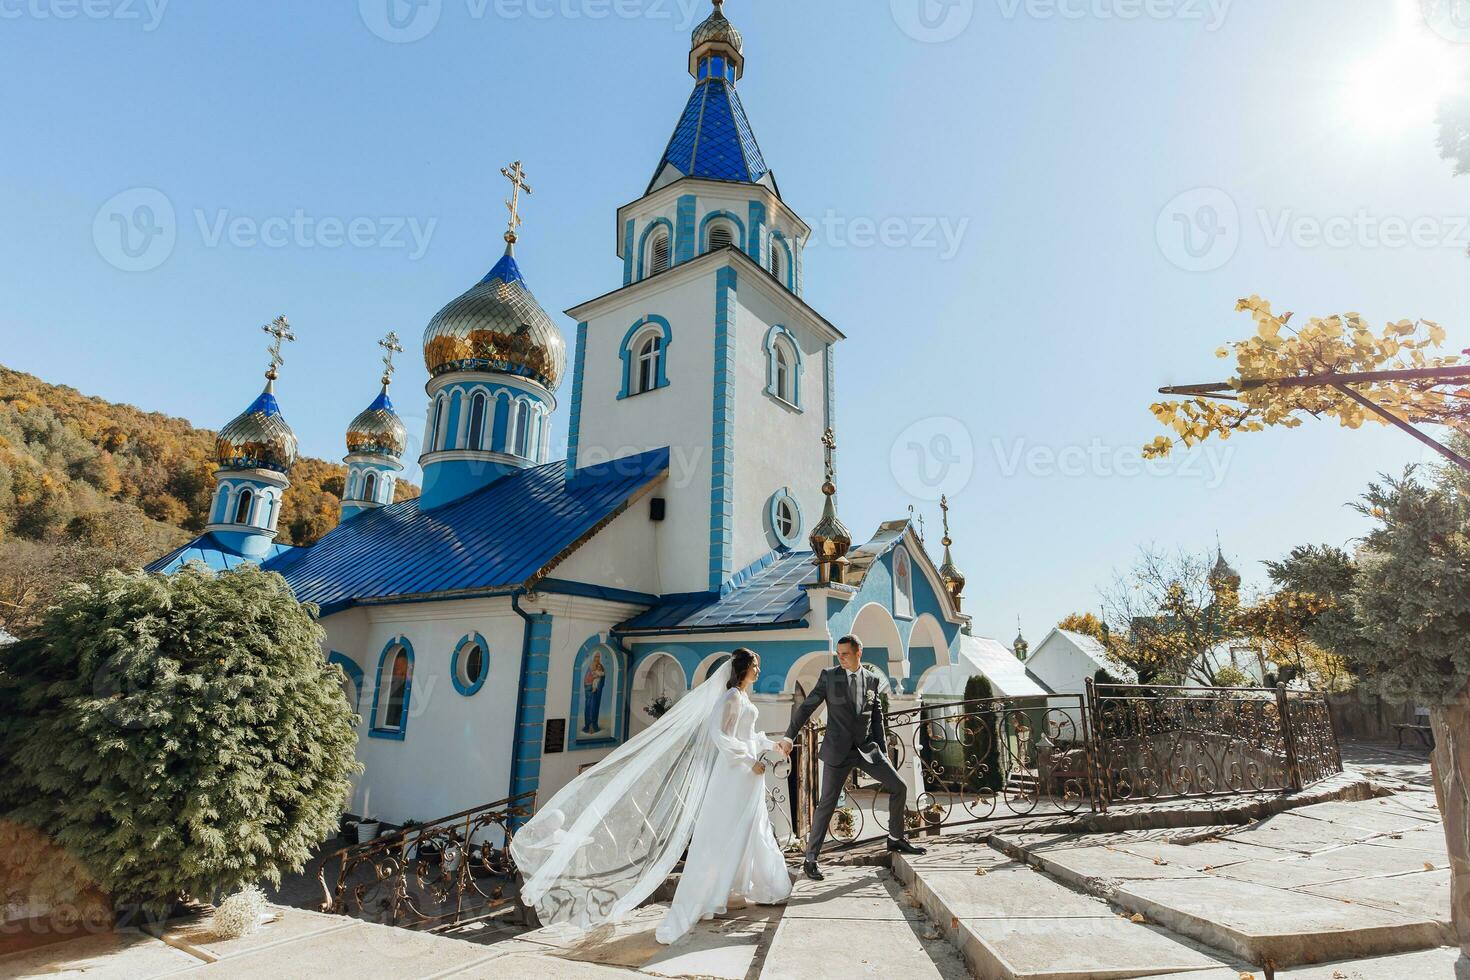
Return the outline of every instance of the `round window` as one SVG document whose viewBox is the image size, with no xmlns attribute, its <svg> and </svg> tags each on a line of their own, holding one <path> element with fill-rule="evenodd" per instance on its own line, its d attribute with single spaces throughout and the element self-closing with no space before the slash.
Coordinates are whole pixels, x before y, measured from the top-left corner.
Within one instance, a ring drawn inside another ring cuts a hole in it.
<svg viewBox="0 0 1470 980">
<path fill-rule="evenodd" d="M 488 656 L 483 644 L 478 637 L 464 640 L 456 651 L 454 663 L 454 675 L 455 685 L 461 694 L 469 696 L 477 692 L 485 681 L 488 673 Z"/>
<path fill-rule="evenodd" d="M 771 531 L 779 546 L 789 549 L 799 547 L 802 530 L 802 514 L 799 505 L 788 489 L 784 488 L 773 495 L 769 504 L 768 515 Z"/>
</svg>

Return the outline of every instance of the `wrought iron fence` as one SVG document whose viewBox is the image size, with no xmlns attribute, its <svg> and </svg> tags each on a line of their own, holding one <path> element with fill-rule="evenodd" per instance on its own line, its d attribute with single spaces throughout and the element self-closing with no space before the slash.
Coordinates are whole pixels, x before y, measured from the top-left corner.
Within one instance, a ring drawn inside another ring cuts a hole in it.
<svg viewBox="0 0 1470 980">
<path fill-rule="evenodd" d="M 887 713 L 888 756 L 909 787 L 908 829 L 921 831 L 1031 815 L 1066 815 L 1086 809 L 1101 813 L 1116 804 L 1174 798 L 1296 791 L 1342 770 L 1341 754 L 1323 694 L 1271 689 L 1217 689 L 1089 684 L 1085 695 L 939 702 Z M 854 772 L 828 832 L 828 845 L 845 845 L 886 833 L 886 802 Z M 800 739 L 795 794 L 796 832 L 805 837 L 814 816 L 821 770 L 817 755 L 824 729 L 809 724 Z"/>
<path fill-rule="evenodd" d="M 367 843 L 347 847 L 327 857 L 318 876 L 324 895 L 323 911 L 352 916 L 371 922 L 433 932 L 476 921 L 515 901 L 516 868 L 509 849 L 514 827 L 532 815 L 536 794 L 528 793 L 396 832 Z M 332 868 L 337 868 L 334 884 L 327 884 Z"/>
</svg>

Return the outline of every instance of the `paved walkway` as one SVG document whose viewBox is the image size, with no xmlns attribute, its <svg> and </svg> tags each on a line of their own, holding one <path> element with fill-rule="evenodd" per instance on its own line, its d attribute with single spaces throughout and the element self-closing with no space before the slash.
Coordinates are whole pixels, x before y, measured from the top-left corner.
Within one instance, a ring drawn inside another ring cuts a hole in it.
<svg viewBox="0 0 1470 980">
<path fill-rule="evenodd" d="M 650 905 L 624 923 L 578 939 L 551 929 L 511 936 L 496 927 L 462 939 L 422 935 L 288 907 L 252 938 L 218 943 L 203 922 L 181 925 L 156 938 L 132 932 L 93 936 L 0 958 L 0 977 L 77 976 L 140 979 L 166 976 L 309 978 L 344 975 L 367 978 L 512 977 L 516 980 L 649 977 L 745 980 L 838 976 L 1008 980 L 1120 980 L 1134 976 L 1227 980 L 1273 976 L 1287 980 L 1470 980 L 1470 963 L 1448 944 L 1449 876 L 1443 836 L 1423 759 L 1376 749 L 1350 751 L 1351 762 L 1395 794 L 1357 802 L 1320 802 L 1244 826 L 1107 833 L 1062 833 L 1035 826 L 943 838 L 925 857 L 896 860 L 893 869 L 833 866 L 825 883 L 800 882 L 788 906 L 735 908 L 670 949 L 652 938 L 665 906 Z"/>
</svg>

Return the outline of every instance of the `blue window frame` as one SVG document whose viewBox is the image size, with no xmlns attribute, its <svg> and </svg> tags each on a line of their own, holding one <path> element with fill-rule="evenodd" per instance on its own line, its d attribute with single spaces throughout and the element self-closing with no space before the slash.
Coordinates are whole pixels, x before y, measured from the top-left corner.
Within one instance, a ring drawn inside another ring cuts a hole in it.
<svg viewBox="0 0 1470 980">
<path fill-rule="evenodd" d="M 348 683 L 344 688 L 344 693 L 347 697 L 350 706 L 354 712 L 360 711 L 363 676 L 362 670 L 354 661 L 342 654 L 334 651 L 328 657 L 327 663 L 341 668 L 346 676 Z"/>
<path fill-rule="evenodd" d="M 788 488 L 783 488 L 772 495 L 768 505 L 767 518 L 774 537 L 782 548 L 793 550 L 800 546 L 802 533 L 804 529 L 804 519 L 799 503 Z"/>
<path fill-rule="evenodd" d="M 649 315 L 633 325 L 625 335 L 620 350 L 622 365 L 622 385 L 617 399 L 621 400 L 670 386 L 667 371 L 668 353 L 672 338 L 672 329 L 667 319 L 654 315 Z"/>
<path fill-rule="evenodd" d="M 453 653 L 451 665 L 451 675 L 455 688 L 461 696 L 470 697 L 476 694 L 484 685 L 490 671 L 490 658 L 489 647 L 482 635 L 475 633 L 461 638 Z"/>
<path fill-rule="evenodd" d="M 410 714 L 414 656 L 412 646 L 406 637 L 400 636 L 388 642 L 381 652 L 377 667 L 370 737 L 404 741 Z"/>
<path fill-rule="evenodd" d="M 768 362 L 766 393 L 798 411 L 803 409 L 801 389 L 803 362 L 801 350 L 793 334 L 785 326 L 777 325 L 769 330 L 763 343 Z"/>
</svg>

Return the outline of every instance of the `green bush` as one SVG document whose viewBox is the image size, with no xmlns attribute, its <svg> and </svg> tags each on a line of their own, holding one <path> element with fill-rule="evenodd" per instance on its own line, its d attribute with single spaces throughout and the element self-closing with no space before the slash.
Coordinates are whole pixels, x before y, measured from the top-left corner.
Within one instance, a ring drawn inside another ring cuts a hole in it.
<svg viewBox="0 0 1470 980">
<path fill-rule="evenodd" d="M 314 610 L 295 601 L 281 577 L 249 567 L 216 575 L 194 565 L 172 577 L 112 571 L 64 589 L 28 639 L 0 651 L 0 744 L 8 757 L 0 787 L 0 814 L 39 830 L 81 863 L 115 903 L 162 911 L 183 895 L 203 899 L 303 868 L 316 845 L 336 833 L 354 771 L 355 721 L 341 690 L 342 672 L 323 660 Z"/>
</svg>

